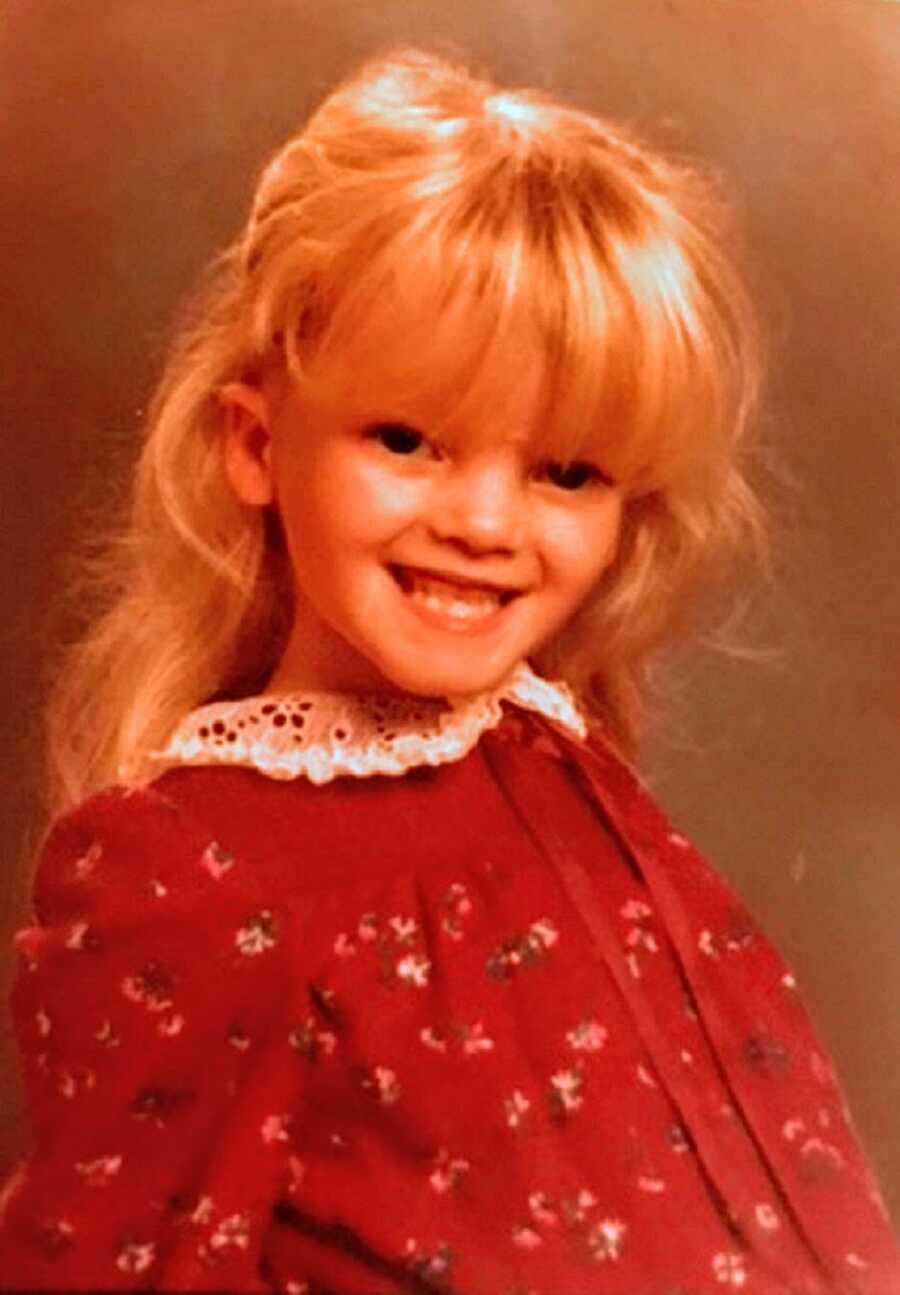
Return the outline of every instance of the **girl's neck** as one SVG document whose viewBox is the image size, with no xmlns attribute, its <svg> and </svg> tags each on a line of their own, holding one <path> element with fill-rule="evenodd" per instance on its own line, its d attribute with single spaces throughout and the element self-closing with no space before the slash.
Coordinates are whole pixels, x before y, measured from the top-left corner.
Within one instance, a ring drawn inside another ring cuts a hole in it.
<svg viewBox="0 0 900 1295">
<path fill-rule="evenodd" d="M 424 700 L 399 687 L 375 671 L 367 672 L 349 666 L 342 669 L 340 663 L 331 661 L 326 669 L 317 668 L 316 660 L 305 655 L 301 662 L 292 662 L 286 655 L 266 682 L 262 692 L 281 695 L 298 693 L 337 694 L 356 696 L 383 696 L 397 699 Z M 437 702 L 444 699 L 433 697 L 426 700 Z"/>
<path fill-rule="evenodd" d="M 319 618 L 303 615 L 302 601 L 298 598 L 294 616 L 294 624 L 283 653 L 264 689 L 265 693 L 327 693 L 366 696 L 413 697 L 409 691 L 396 685 L 377 669 L 366 656 L 336 634 L 330 633 Z"/>
</svg>

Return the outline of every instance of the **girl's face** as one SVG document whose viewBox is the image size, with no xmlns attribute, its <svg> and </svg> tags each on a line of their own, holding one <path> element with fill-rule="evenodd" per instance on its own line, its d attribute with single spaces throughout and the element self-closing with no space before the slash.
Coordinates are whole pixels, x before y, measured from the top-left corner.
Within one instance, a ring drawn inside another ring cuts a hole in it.
<svg viewBox="0 0 900 1295">
<path fill-rule="evenodd" d="M 297 611 L 287 648 L 268 686 L 273 690 L 389 691 L 434 696 L 473 694 L 499 684 L 517 664 L 555 636 L 581 605 L 616 552 L 622 509 L 621 493 L 590 460 L 563 467 L 536 457 L 528 442 L 538 414 L 543 362 L 537 347 L 509 344 L 497 352 L 496 399 L 477 425 L 454 426 L 450 437 L 439 426 L 447 401 L 434 391 L 408 398 L 390 356 L 352 345 L 316 368 L 314 390 L 302 389 L 283 376 L 256 389 L 237 384 L 225 390 L 227 467 L 234 488 L 244 503 L 275 504 L 282 521 L 294 576 Z M 419 335 L 414 342 L 432 352 L 432 339 Z"/>
</svg>

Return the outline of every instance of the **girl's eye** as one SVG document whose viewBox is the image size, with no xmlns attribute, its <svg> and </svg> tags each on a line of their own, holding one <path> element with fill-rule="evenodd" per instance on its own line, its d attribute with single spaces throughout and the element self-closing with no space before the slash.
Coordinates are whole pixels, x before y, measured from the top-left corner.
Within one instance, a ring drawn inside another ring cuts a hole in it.
<svg viewBox="0 0 900 1295">
<path fill-rule="evenodd" d="M 552 462 L 544 464 L 542 470 L 547 479 L 554 485 L 567 492 L 575 492 L 594 482 L 611 485 L 611 479 L 597 466 L 585 461 L 575 461 L 567 464 Z"/>
<path fill-rule="evenodd" d="M 413 428 L 401 423 L 386 423 L 375 424 L 370 430 L 370 434 L 376 439 L 392 454 L 403 456 L 410 456 L 423 448 L 427 448 L 427 444 L 423 436 Z"/>
</svg>

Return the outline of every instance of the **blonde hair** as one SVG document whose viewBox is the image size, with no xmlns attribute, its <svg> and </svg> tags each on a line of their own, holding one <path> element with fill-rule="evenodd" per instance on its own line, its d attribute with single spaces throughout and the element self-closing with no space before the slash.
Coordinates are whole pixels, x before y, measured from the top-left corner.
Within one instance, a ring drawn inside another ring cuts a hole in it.
<svg viewBox="0 0 900 1295">
<path fill-rule="evenodd" d="M 332 93 L 263 171 L 246 229 L 214 267 L 210 283 L 177 337 L 149 414 L 126 525 L 106 550 L 101 581 L 103 608 L 86 637 L 68 652 L 50 708 L 50 753 L 58 807 L 133 772 L 189 709 L 214 696 L 236 696 L 260 688 L 276 665 L 291 620 L 290 575 L 277 517 L 239 503 L 223 472 L 219 394 L 229 382 L 255 380 L 274 358 L 299 378 L 365 320 L 408 265 L 428 274 L 437 309 L 462 301 L 471 305 L 471 346 L 462 350 L 453 380 L 460 402 L 476 389 L 493 342 L 524 315 L 539 329 L 550 377 L 541 437 L 558 454 L 570 458 L 589 440 L 602 439 L 610 468 L 628 490 L 620 552 L 587 605 L 533 664 L 572 685 L 582 705 L 627 749 L 640 723 L 647 656 L 669 636 L 699 575 L 714 555 L 760 533 L 759 509 L 741 470 L 741 441 L 754 400 L 758 366 L 753 320 L 738 280 L 724 252 L 724 212 L 711 184 L 690 167 L 661 159 L 620 128 L 533 91 L 504 91 L 460 66 L 417 50 L 402 50 L 371 62 Z M 411 365 L 410 381 L 428 380 Z"/>
</svg>

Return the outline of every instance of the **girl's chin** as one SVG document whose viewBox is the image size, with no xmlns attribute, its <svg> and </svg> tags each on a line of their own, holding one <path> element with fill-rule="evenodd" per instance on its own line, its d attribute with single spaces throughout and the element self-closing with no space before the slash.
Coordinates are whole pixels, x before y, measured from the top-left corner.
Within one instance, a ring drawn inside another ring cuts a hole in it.
<svg viewBox="0 0 900 1295">
<path fill-rule="evenodd" d="M 514 660 L 491 663 L 480 661 L 475 663 L 431 661 L 427 667 L 405 668 L 399 664 L 387 666 L 384 677 L 390 690 L 402 694 L 426 698 L 439 698 L 474 695 L 489 691 L 501 685 L 522 659 L 518 657 Z"/>
</svg>

